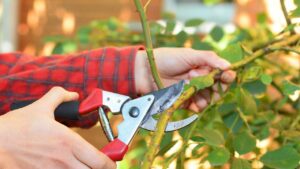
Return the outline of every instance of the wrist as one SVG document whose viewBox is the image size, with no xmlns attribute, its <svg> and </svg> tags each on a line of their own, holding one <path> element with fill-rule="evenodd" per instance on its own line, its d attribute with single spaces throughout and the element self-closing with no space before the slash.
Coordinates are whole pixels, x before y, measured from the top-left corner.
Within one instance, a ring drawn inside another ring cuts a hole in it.
<svg viewBox="0 0 300 169">
<path fill-rule="evenodd" d="M 135 72 L 134 77 L 135 75 L 135 81 L 136 93 L 139 94 L 144 94 L 152 91 L 153 89 L 154 91 L 153 82 L 154 82 L 149 65 L 147 58 L 147 55 L 145 50 L 139 50 L 136 55 L 135 64 Z"/>
</svg>

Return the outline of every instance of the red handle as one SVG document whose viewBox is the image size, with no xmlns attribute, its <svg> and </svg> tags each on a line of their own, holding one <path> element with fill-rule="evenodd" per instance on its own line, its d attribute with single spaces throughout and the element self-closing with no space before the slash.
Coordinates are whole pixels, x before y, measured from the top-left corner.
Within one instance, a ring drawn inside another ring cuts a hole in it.
<svg viewBox="0 0 300 169">
<path fill-rule="evenodd" d="M 128 145 L 124 143 L 120 140 L 119 139 L 115 139 L 100 150 L 102 152 L 110 158 L 111 160 L 116 161 L 121 161 L 126 153 L 128 149 Z"/>
<path fill-rule="evenodd" d="M 103 91 L 100 89 L 96 88 L 91 92 L 85 100 L 83 100 L 79 106 L 79 112 L 82 116 L 83 115 L 87 113 L 91 113 L 89 112 L 96 110 L 103 105 Z"/>
</svg>

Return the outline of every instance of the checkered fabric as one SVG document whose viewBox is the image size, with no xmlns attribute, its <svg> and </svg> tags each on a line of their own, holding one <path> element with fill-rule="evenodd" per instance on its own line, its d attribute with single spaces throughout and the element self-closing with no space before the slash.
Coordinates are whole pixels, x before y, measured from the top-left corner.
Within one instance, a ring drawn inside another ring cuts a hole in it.
<svg viewBox="0 0 300 169">
<path fill-rule="evenodd" d="M 55 55 L 48 57 L 34 57 L 18 53 L 12 53 L 0 54 L 0 114 L 3 114 L 9 111 L 10 106 L 13 102 L 23 100 L 38 99 L 50 89 L 54 86 L 60 86 L 68 90 L 78 92 L 81 100 L 85 98 L 92 89 L 96 88 L 100 88 L 104 90 L 110 91 L 131 96 L 135 96 L 134 75 L 134 61 L 137 50 L 142 49 L 141 45 L 136 47 L 116 48 L 106 48 L 93 50 L 71 55 Z M 96 123 L 98 117 L 96 113 L 84 117 L 79 121 L 64 121 L 63 123 L 69 126 L 86 127 L 90 127 Z"/>
</svg>

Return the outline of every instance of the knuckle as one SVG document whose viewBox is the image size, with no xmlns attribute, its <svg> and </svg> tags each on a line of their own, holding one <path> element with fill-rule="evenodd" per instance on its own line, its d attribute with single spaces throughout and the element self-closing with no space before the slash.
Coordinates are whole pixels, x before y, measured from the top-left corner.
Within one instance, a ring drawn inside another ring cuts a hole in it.
<svg viewBox="0 0 300 169">
<path fill-rule="evenodd" d="M 50 91 L 53 92 L 62 93 L 66 90 L 65 89 L 59 86 L 55 86 L 51 88 Z"/>
</svg>

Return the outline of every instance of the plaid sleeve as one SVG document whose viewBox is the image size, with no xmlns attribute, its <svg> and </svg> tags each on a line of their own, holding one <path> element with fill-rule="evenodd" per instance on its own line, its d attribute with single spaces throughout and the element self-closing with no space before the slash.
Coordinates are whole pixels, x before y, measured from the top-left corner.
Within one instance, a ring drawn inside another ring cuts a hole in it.
<svg viewBox="0 0 300 169">
<path fill-rule="evenodd" d="M 77 54 L 65 56 L 59 55 L 55 55 L 48 57 L 34 57 L 23 55 L 19 53 L 0 54 L 0 114 L 3 114 L 9 111 L 10 106 L 13 102 L 21 100 L 38 99 L 50 89 L 54 86 L 60 86 L 68 90 L 78 92 L 81 100 L 85 98 L 92 89 L 96 88 L 100 88 L 105 90 L 127 95 L 131 96 L 135 96 L 134 75 L 134 61 L 137 50 L 142 49 L 141 45 L 136 47 L 116 48 L 110 47 L 88 51 Z M 97 114 L 92 114 L 82 118 L 80 121 L 64 121 L 63 123 L 69 126 L 88 127 L 94 125 L 97 121 Z"/>
</svg>

